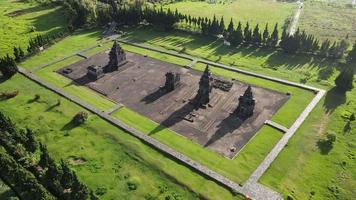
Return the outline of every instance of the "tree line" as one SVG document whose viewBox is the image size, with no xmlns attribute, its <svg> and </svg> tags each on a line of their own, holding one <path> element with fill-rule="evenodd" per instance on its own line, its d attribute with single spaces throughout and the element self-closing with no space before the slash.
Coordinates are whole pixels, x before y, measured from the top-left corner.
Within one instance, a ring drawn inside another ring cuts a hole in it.
<svg viewBox="0 0 356 200">
<path fill-rule="evenodd" d="M 275 24 L 273 30 L 269 30 L 268 23 L 262 27 L 257 23 L 253 28 L 248 22 L 243 26 L 240 21 L 236 26 L 231 18 L 230 22 L 226 28 L 223 16 L 219 19 L 214 15 L 212 19 L 201 17 L 196 17 L 167 9 L 144 6 L 140 4 L 124 5 L 119 5 L 113 0 L 104 1 L 107 3 L 98 2 L 97 5 L 87 3 L 87 0 L 65 0 L 64 5 L 71 12 L 67 14 L 72 27 L 78 28 L 83 26 L 88 23 L 100 25 L 104 25 L 111 21 L 115 21 L 120 24 L 125 25 L 137 25 L 141 23 L 147 23 L 164 30 L 169 31 L 177 28 L 177 24 L 184 24 L 188 26 L 185 30 L 191 31 L 192 27 L 198 29 L 200 34 L 207 36 L 211 36 L 215 37 L 221 35 L 234 47 L 244 44 L 260 47 L 262 46 L 270 48 L 281 48 L 284 52 L 292 54 L 299 53 L 306 53 L 334 59 L 338 59 L 343 58 L 350 45 L 347 37 L 337 42 L 331 42 L 330 40 L 320 41 L 312 35 L 298 29 L 295 34 L 290 35 L 284 26 L 282 33 L 279 33 L 278 24 Z"/>
<path fill-rule="evenodd" d="M 50 35 L 38 35 L 33 38 L 29 38 L 29 45 L 28 43 L 27 51 L 24 51 L 19 45 L 18 47 L 14 46 L 13 49 L 13 53 L 11 56 L 8 52 L 4 57 L 0 57 L 0 71 L 3 76 L 3 78 L 7 79 L 11 77 L 16 74 L 18 70 L 17 63 L 18 63 L 22 61 L 28 56 L 34 55 L 40 51 L 40 49 L 48 45 L 53 44 L 55 40 L 64 36 L 64 32 L 60 32 Z"/>
<path fill-rule="evenodd" d="M 9 185 L 10 185 L 21 199 L 32 199 L 36 200 L 49 199 L 58 199 L 69 200 L 73 199 L 80 200 L 96 200 L 98 199 L 89 188 L 80 182 L 76 174 L 68 166 L 62 159 L 59 166 L 49 154 L 46 146 L 35 139 L 31 129 L 18 129 L 12 121 L 1 112 L 0 113 L 0 177 Z"/>
</svg>

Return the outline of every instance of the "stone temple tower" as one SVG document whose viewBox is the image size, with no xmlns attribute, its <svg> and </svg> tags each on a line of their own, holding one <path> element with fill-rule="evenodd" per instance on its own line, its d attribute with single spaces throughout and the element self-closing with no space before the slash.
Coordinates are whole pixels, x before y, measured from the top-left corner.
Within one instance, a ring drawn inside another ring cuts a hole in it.
<svg viewBox="0 0 356 200">
<path fill-rule="evenodd" d="M 239 104 L 237 108 L 234 112 L 240 119 L 245 120 L 253 115 L 254 108 L 255 106 L 255 99 L 254 99 L 252 91 L 251 86 L 248 86 L 248 87 L 242 96 L 239 97 Z"/>
<path fill-rule="evenodd" d="M 208 104 L 210 100 L 210 94 L 212 90 L 212 86 L 211 73 L 209 69 L 209 66 L 207 65 L 199 82 L 199 87 L 198 92 L 195 98 L 195 103 L 200 106 Z"/>
<path fill-rule="evenodd" d="M 118 70 L 118 67 L 123 64 L 126 63 L 126 54 L 119 44 L 115 41 L 110 51 L 109 56 L 109 62 L 106 67 L 105 65 L 104 72 L 112 72 Z"/>
</svg>

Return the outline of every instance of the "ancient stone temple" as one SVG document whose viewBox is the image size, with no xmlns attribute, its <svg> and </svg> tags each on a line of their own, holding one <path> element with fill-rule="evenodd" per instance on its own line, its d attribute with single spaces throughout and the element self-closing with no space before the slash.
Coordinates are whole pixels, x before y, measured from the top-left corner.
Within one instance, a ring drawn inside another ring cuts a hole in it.
<svg viewBox="0 0 356 200">
<path fill-rule="evenodd" d="M 239 97 L 239 104 L 237 108 L 234 113 L 235 114 L 241 119 L 244 120 L 252 116 L 253 114 L 254 109 L 255 105 L 255 99 L 254 99 L 252 91 L 251 86 L 248 86 L 248 87 L 242 96 Z"/>
<path fill-rule="evenodd" d="M 87 68 L 87 77 L 92 80 L 96 80 L 102 77 L 103 75 L 104 77 L 103 68 L 100 66 L 92 65 Z"/>
<path fill-rule="evenodd" d="M 118 67 L 126 63 L 126 54 L 119 44 L 115 41 L 113 45 L 109 54 L 109 62 L 104 68 L 104 72 L 112 72 L 118 70 Z"/>
<path fill-rule="evenodd" d="M 210 100 L 210 94 L 212 90 L 212 82 L 211 73 L 209 69 L 209 66 L 207 65 L 199 82 L 199 87 L 198 92 L 195 98 L 195 103 L 200 106 L 208 104 Z"/>
<path fill-rule="evenodd" d="M 169 92 L 169 91 L 173 91 L 180 83 L 180 74 L 178 73 L 169 72 L 165 74 L 166 78 L 164 89 Z"/>
</svg>

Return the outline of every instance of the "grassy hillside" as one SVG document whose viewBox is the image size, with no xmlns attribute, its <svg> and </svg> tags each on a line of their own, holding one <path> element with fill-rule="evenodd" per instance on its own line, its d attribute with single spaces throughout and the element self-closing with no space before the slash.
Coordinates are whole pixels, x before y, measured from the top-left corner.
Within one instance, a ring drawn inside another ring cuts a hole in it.
<svg viewBox="0 0 356 200">
<path fill-rule="evenodd" d="M 212 18 L 215 14 L 219 21 L 222 15 L 225 21 L 226 27 L 232 17 L 236 26 L 239 20 L 245 25 L 247 21 L 253 26 L 258 24 L 263 28 L 267 22 L 271 30 L 276 23 L 278 23 L 280 28 L 284 25 L 289 25 L 290 20 L 294 14 L 296 7 L 296 3 L 281 3 L 276 1 L 270 0 L 237 0 L 229 2 L 225 1 L 217 3 L 209 3 L 206 1 L 183 1 L 166 5 L 165 8 L 169 8 L 172 10 L 178 9 L 181 13 L 186 14 L 190 14 L 191 16 Z"/>
<path fill-rule="evenodd" d="M 43 6 L 36 3 L 22 3 L 21 1 L 5 0 L 0 0 L 0 56 L 4 56 L 7 52 L 12 54 L 14 46 L 21 46 L 24 50 L 27 49 L 28 40 L 30 37 L 34 37 L 39 34 L 52 34 L 63 30 L 65 19 L 63 15 L 61 7 Z"/>
<path fill-rule="evenodd" d="M 351 41 L 356 41 L 356 8 L 353 8 L 344 4 L 324 3 L 326 2 L 315 1 L 305 1 L 304 6 L 299 22 L 299 28 L 307 32 L 316 36 L 322 40 L 328 39 L 333 40 L 339 40 L 346 37 L 348 35 Z M 348 1 L 351 3 L 351 0 Z"/>
</svg>

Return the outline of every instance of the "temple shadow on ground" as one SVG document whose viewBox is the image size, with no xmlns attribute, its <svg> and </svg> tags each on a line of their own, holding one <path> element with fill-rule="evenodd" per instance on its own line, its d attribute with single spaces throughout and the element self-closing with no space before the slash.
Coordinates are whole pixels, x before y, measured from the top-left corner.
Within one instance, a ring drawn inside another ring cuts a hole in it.
<svg viewBox="0 0 356 200">
<path fill-rule="evenodd" d="M 323 106 L 328 114 L 330 114 L 338 107 L 346 102 L 346 93 L 338 90 L 337 87 L 335 87 L 331 89 L 326 93 L 324 102 Z"/>
<path fill-rule="evenodd" d="M 182 107 L 174 112 L 157 126 L 156 128 L 149 133 L 149 135 L 152 135 L 161 131 L 165 129 L 165 128 L 169 128 L 180 122 L 190 113 L 195 110 L 199 109 L 200 108 L 192 103 L 188 102 Z M 192 101 L 194 101 L 193 99 Z"/>
<path fill-rule="evenodd" d="M 218 129 L 214 134 L 204 146 L 204 147 L 208 147 L 210 145 L 214 143 L 226 135 L 226 134 L 231 133 L 237 129 L 243 124 L 245 120 L 242 120 L 237 117 L 234 113 L 231 113 L 228 117 L 221 121 L 221 122 L 218 126 L 217 125 Z"/>
<path fill-rule="evenodd" d="M 69 131 L 77 127 L 78 126 L 79 126 L 74 120 L 73 118 L 72 120 L 71 120 L 67 123 L 61 128 L 61 131 Z"/>
<path fill-rule="evenodd" d="M 139 101 L 144 102 L 146 103 L 144 104 L 149 104 L 154 102 L 167 94 L 171 92 L 169 91 L 168 91 L 162 88 L 160 88 L 158 89 L 150 94 L 149 94 Z"/>
</svg>

